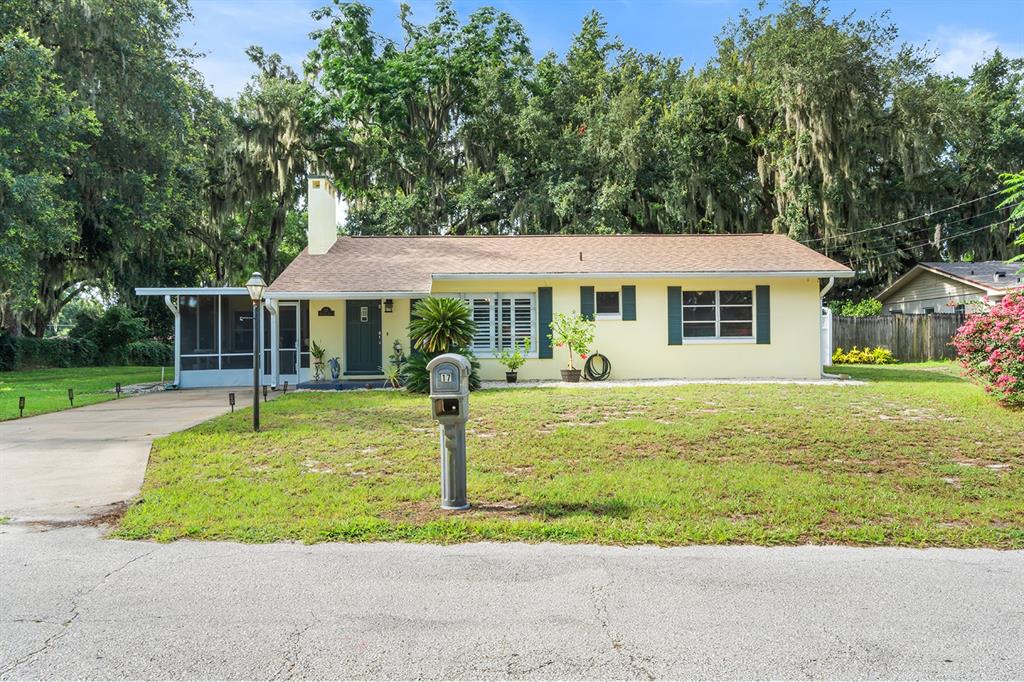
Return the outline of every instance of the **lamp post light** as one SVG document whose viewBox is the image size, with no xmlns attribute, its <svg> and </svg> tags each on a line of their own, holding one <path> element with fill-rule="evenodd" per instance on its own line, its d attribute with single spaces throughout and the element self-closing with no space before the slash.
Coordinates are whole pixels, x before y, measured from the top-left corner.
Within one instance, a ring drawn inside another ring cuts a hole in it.
<svg viewBox="0 0 1024 682">
<path fill-rule="evenodd" d="M 253 340 L 253 396 L 254 400 L 253 409 L 253 430 L 258 432 L 260 428 L 259 403 L 260 383 L 260 335 L 261 303 L 266 284 L 260 272 L 254 272 L 245 285 L 249 293 L 253 306 L 254 335 Z"/>
</svg>

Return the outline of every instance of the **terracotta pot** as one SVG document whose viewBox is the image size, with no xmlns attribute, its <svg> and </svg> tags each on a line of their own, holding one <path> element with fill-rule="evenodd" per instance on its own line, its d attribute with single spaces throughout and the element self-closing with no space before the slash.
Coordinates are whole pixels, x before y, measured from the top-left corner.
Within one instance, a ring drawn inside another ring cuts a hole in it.
<svg viewBox="0 0 1024 682">
<path fill-rule="evenodd" d="M 505 373 L 506 378 L 506 382 L 512 384 L 517 382 L 517 372 L 511 371 Z"/>
<path fill-rule="evenodd" d="M 575 383 L 580 382 L 581 370 L 577 369 L 561 369 L 561 377 L 563 382 Z"/>
</svg>

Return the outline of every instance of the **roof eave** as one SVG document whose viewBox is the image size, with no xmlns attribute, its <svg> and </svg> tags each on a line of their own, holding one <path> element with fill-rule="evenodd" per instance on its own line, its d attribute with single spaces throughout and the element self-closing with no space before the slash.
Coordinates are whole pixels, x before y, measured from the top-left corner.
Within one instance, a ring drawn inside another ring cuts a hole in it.
<svg viewBox="0 0 1024 682">
<path fill-rule="evenodd" d="M 529 279 L 617 279 L 688 278 L 692 279 L 705 278 L 762 278 L 766 277 L 787 278 L 852 278 L 855 274 L 851 269 L 839 270 L 791 271 L 700 271 L 628 272 L 541 272 L 519 273 L 434 273 L 431 278 L 436 281 L 465 280 Z"/>
</svg>

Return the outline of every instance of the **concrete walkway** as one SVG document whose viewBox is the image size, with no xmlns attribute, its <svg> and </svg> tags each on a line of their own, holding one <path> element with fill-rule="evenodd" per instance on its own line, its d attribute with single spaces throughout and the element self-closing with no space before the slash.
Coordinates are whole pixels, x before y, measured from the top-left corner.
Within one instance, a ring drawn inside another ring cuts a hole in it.
<svg viewBox="0 0 1024 682">
<path fill-rule="evenodd" d="M 653 679 L 657 678 L 794 679 L 1024 679 L 1024 553 L 983 550 L 870 549 L 842 547 L 695 547 L 667 549 L 482 543 L 452 546 L 384 544 L 259 545 L 189 542 L 165 544 L 103 540 L 95 527 L 36 531 L 0 525 L 0 679 Z"/>
<path fill-rule="evenodd" d="M 37 520 L 61 521 L 76 520 L 101 514 L 136 494 L 142 484 L 151 444 L 155 438 L 190 427 L 230 410 L 227 395 L 230 390 L 241 391 L 240 398 L 246 396 L 245 389 L 224 388 L 157 392 L 28 418 L 0 422 L 0 515 L 16 521 Z"/>
</svg>

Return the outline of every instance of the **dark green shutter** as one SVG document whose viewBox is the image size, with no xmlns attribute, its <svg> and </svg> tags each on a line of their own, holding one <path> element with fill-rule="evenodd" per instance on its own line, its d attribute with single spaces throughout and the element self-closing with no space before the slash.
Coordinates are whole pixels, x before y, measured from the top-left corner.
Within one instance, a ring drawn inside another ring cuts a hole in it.
<svg viewBox="0 0 1024 682">
<path fill-rule="evenodd" d="M 539 287 L 538 292 L 538 357 L 549 359 L 553 357 L 552 346 L 549 336 L 552 319 L 552 287 Z"/>
<path fill-rule="evenodd" d="M 580 286 L 580 315 L 588 319 L 593 320 L 594 318 L 594 299 L 595 295 L 593 286 Z"/>
<path fill-rule="evenodd" d="M 770 287 L 766 285 L 758 285 L 756 288 L 755 298 L 756 304 L 756 344 L 771 344 L 770 315 Z"/>
<path fill-rule="evenodd" d="M 421 299 L 417 298 L 411 298 L 410 301 L 410 322 L 411 322 L 417 319 L 417 315 L 415 314 L 414 309 L 416 305 Z"/>
<path fill-rule="evenodd" d="M 624 285 L 621 289 L 621 308 L 622 320 L 631 321 L 636 320 L 636 287 L 632 285 Z"/>
<path fill-rule="evenodd" d="M 674 287 L 668 287 L 668 345 L 682 345 L 682 320 L 681 297 L 681 287 L 676 286 Z"/>
</svg>

